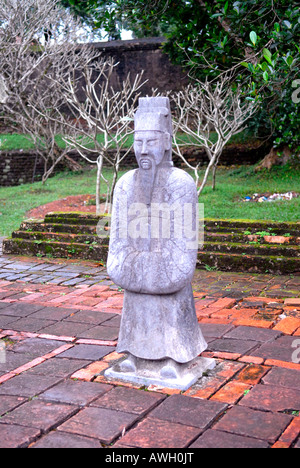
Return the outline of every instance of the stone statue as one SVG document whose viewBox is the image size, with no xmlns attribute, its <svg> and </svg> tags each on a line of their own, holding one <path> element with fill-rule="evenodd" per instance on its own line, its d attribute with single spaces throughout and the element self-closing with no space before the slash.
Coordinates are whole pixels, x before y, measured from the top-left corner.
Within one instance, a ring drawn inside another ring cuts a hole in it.
<svg viewBox="0 0 300 468">
<path fill-rule="evenodd" d="M 169 99 L 161 96 L 156 98 L 140 98 L 139 107 L 135 116 L 135 131 L 134 148 L 139 168 L 128 172 L 118 181 L 114 194 L 112 220 L 107 268 L 111 279 L 124 290 L 124 303 L 117 352 L 126 353 L 127 358 L 105 372 L 106 376 L 144 384 L 154 384 L 183 389 L 187 388 L 199 378 L 206 369 L 214 367 L 214 360 L 196 357 L 208 347 L 197 320 L 191 283 L 196 266 L 198 245 L 198 224 L 197 220 L 198 202 L 196 186 L 192 178 L 184 171 L 173 166 L 172 157 L 172 123 Z"/>
</svg>

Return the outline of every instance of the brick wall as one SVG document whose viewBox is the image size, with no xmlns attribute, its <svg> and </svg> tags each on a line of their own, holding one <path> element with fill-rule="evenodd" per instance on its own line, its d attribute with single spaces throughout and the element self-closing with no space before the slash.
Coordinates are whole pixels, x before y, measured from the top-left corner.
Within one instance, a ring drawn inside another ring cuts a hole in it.
<svg viewBox="0 0 300 468">
<path fill-rule="evenodd" d="M 34 176 L 34 181 L 40 181 L 43 173 L 43 161 L 35 156 L 34 151 L 20 151 L 8 152 L 0 151 L 0 186 L 13 186 L 27 183 L 31 183 Z M 258 162 L 269 152 L 270 148 L 268 145 L 260 146 L 254 144 L 244 147 L 238 145 L 228 146 L 224 151 L 220 161 L 220 165 L 233 165 L 254 164 Z M 207 164 L 208 160 L 205 151 L 199 150 L 192 150 L 190 149 L 185 151 L 185 155 L 189 162 L 193 165 L 196 160 L 203 166 Z M 124 161 L 122 166 L 127 169 L 137 167 L 135 156 L 132 151 Z M 173 159 L 175 166 L 184 168 L 183 162 L 177 155 L 173 155 Z M 84 160 L 73 151 L 70 155 L 73 159 L 81 164 L 85 164 Z M 65 164 L 59 164 L 54 173 L 62 170 L 66 167 Z"/>
<path fill-rule="evenodd" d="M 115 69 L 112 79 L 112 84 L 115 89 L 118 89 L 129 73 L 133 76 L 144 71 L 143 79 L 149 81 L 142 87 L 142 95 L 152 95 L 152 88 L 156 88 L 159 92 L 164 93 L 169 90 L 178 91 L 188 83 L 187 75 L 180 66 L 173 65 L 170 61 L 168 55 L 161 50 L 161 46 L 165 40 L 164 38 L 147 38 L 143 39 L 137 39 L 126 41 L 101 42 L 93 45 L 100 51 L 103 58 L 109 57 L 113 57 L 119 65 Z"/>
</svg>

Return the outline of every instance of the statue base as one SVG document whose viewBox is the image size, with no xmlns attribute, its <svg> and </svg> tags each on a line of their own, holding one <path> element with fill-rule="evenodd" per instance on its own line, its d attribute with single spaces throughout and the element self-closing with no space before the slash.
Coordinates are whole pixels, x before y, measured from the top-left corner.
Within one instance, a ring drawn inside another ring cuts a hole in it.
<svg viewBox="0 0 300 468">
<path fill-rule="evenodd" d="M 135 384 L 147 386 L 154 385 L 164 388 L 173 388 L 185 391 L 198 381 L 206 371 L 214 369 L 216 364 L 214 359 L 199 357 L 189 362 L 184 364 L 177 363 L 171 359 L 157 360 L 147 360 L 134 358 L 134 367 L 121 365 L 128 362 L 128 358 L 123 359 L 115 364 L 104 372 L 104 376 L 108 379 L 119 380 L 129 382 Z"/>
</svg>

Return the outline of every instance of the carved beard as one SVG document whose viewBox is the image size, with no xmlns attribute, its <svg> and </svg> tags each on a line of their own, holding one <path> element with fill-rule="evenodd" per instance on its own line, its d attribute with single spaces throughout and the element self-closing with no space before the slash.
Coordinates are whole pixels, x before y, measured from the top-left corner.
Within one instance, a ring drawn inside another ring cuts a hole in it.
<svg viewBox="0 0 300 468">
<path fill-rule="evenodd" d="M 139 168 L 138 172 L 139 198 L 139 202 L 149 206 L 151 205 L 152 196 L 157 172 L 157 166 L 152 159 L 152 167 L 148 169 L 144 169 L 141 165 Z"/>
</svg>

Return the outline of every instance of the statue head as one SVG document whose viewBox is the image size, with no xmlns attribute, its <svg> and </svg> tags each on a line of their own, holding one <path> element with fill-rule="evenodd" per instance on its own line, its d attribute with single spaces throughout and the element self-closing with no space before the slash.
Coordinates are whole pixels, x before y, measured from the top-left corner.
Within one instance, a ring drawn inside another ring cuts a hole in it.
<svg viewBox="0 0 300 468">
<path fill-rule="evenodd" d="M 135 153 L 140 169 L 144 170 L 148 170 L 164 166 L 172 165 L 172 123 L 169 99 L 164 97 L 155 97 L 153 98 L 140 98 L 138 110 L 135 115 L 135 132 L 134 147 Z"/>
</svg>

